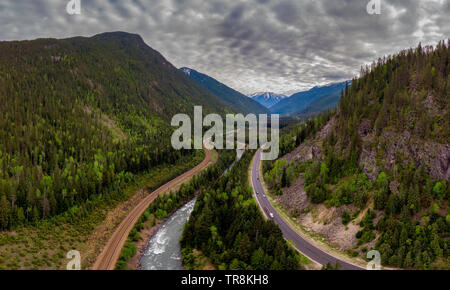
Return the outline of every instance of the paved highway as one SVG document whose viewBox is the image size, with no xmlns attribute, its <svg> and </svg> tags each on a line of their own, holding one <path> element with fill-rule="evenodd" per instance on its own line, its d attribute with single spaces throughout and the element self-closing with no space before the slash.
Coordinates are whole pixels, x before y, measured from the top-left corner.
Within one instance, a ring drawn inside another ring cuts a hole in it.
<svg viewBox="0 0 450 290">
<path fill-rule="evenodd" d="M 253 188 L 256 194 L 257 200 L 263 210 L 264 214 L 269 218 L 274 220 L 281 230 L 285 239 L 293 242 L 297 250 L 312 260 L 322 265 L 329 263 L 334 264 L 339 263 L 341 267 L 340 269 L 347 270 L 363 270 L 364 268 L 345 262 L 334 257 L 315 246 L 301 236 L 292 228 L 290 224 L 281 217 L 267 198 L 260 180 L 259 179 L 259 171 L 261 162 L 261 149 L 257 151 L 257 152 L 253 161 L 251 177 Z"/>
</svg>

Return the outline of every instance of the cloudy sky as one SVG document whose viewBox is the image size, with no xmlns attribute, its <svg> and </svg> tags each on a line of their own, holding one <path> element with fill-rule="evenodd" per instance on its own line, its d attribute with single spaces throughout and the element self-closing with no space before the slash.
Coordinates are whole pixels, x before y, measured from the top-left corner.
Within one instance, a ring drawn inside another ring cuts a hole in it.
<svg viewBox="0 0 450 290">
<path fill-rule="evenodd" d="M 0 40 L 19 40 L 46 37 L 62 38 L 81 35 L 88 36 L 107 31 L 125 31 L 140 34 L 149 46 L 159 51 L 177 67 L 187 66 L 209 75 L 246 94 L 258 91 L 273 91 L 279 93 L 293 92 L 328 83 L 349 79 L 358 74 L 361 65 L 369 63 L 380 56 L 394 53 L 402 49 L 416 46 L 420 41 L 424 44 L 435 44 L 438 40 L 450 38 L 450 0 L 380 0 L 381 15 L 368 15 L 366 7 L 370 0 L 81 0 L 81 15 L 69 15 L 66 11 L 67 0 L 0 0 Z"/>
</svg>

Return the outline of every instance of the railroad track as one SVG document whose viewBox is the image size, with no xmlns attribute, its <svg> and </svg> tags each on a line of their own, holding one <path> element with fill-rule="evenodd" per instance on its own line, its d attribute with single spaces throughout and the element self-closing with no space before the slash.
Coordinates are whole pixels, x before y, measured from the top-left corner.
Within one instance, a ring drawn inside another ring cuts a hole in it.
<svg viewBox="0 0 450 290">
<path fill-rule="evenodd" d="M 100 254 L 97 258 L 91 269 L 94 270 L 114 270 L 119 257 L 130 232 L 140 217 L 145 211 L 151 203 L 155 200 L 157 196 L 169 190 L 171 187 L 189 179 L 208 165 L 211 159 L 211 151 L 204 148 L 206 155 L 203 161 L 195 167 L 172 180 L 161 186 L 146 197 L 134 208 L 129 213 L 116 229 L 110 238 Z"/>
</svg>

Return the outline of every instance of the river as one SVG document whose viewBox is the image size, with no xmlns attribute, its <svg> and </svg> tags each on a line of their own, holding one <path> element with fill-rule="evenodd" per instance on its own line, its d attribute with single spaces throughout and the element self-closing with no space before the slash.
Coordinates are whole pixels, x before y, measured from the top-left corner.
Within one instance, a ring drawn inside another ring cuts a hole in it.
<svg viewBox="0 0 450 290">
<path fill-rule="evenodd" d="M 181 261 L 182 257 L 180 244 L 179 242 L 182 235 L 183 228 L 187 221 L 195 206 L 196 198 L 194 198 L 179 209 L 166 221 L 162 225 L 149 241 L 146 249 L 140 260 L 141 268 L 144 270 L 183 270 L 184 268 Z M 242 156 L 245 150 L 237 150 L 237 156 L 236 160 L 239 160 Z M 225 170 L 224 174 L 230 170 L 236 161 L 235 161 Z"/>
<path fill-rule="evenodd" d="M 195 206 L 196 198 L 194 198 L 178 210 L 166 221 L 162 225 L 154 236 L 150 239 L 147 247 L 140 261 L 142 269 L 147 270 L 183 270 L 184 268 L 181 261 L 182 255 L 179 241 L 181 237 L 184 225 L 188 221 L 189 217 Z"/>
</svg>

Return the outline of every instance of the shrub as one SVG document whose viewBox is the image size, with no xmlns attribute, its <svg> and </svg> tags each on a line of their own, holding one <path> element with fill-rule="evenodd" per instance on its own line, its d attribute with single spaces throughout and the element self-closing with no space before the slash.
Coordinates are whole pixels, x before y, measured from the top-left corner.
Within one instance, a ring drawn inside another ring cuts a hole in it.
<svg viewBox="0 0 450 290">
<path fill-rule="evenodd" d="M 342 223 L 345 225 L 347 225 L 351 220 L 350 214 L 346 211 L 343 211 L 342 214 Z"/>
</svg>

